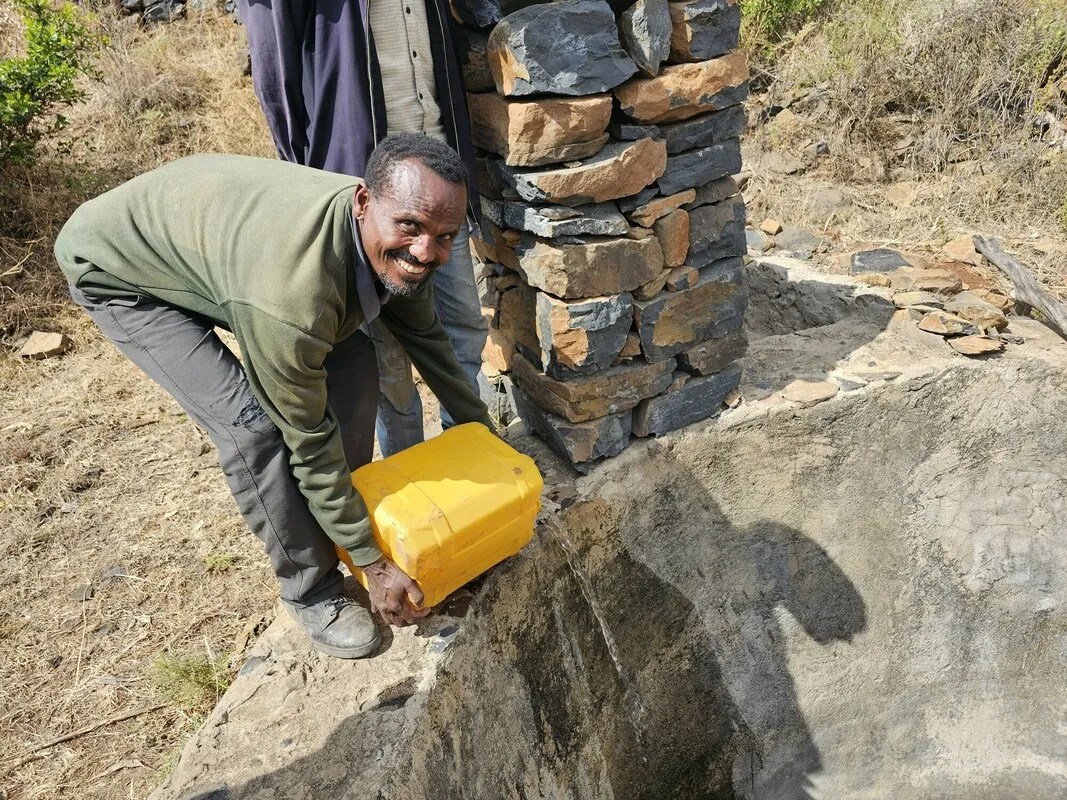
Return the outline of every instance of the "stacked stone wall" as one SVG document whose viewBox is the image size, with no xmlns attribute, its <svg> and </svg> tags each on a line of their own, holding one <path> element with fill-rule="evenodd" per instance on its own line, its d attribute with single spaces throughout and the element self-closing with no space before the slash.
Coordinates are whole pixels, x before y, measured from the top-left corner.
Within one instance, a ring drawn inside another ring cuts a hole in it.
<svg viewBox="0 0 1067 800">
<path fill-rule="evenodd" d="M 482 299 L 492 332 L 486 354 L 487 369 L 507 382 L 517 411 L 525 423 L 580 469 L 621 452 L 634 437 L 657 436 L 716 414 L 741 377 L 734 361 L 744 354 L 742 258 L 746 252 L 745 210 L 734 175 L 741 171 L 740 137 L 747 121 L 741 104 L 748 92 L 748 67 L 737 49 L 741 14 L 734 0 L 649 0 L 611 5 L 603 0 L 569 0 L 531 5 L 521 0 L 453 0 L 461 26 L 461 54 L 479 164 L 483 225 L 474 247 L 481 262 Z"/>
</svg>

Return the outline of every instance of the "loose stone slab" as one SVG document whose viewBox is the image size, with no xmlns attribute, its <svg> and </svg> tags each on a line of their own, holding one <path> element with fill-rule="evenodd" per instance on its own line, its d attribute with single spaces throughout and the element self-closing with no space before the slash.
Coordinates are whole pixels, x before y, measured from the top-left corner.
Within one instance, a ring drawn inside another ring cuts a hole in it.
<svg viewBox="0 0 1067 800">
<path fill-rule="evenodd" d="M 924 315 L 917 325 L 921 330 L 947 337 L 965 335 L 981 335 L 982 331 L 975 325 L 961 318 L 943 311 L 932 311 Z"/>
<path fill-rule="evenodd" d="M 635 326 L 642 342 L 642 350 L 649 361 L 658 362 L 690 349 L 699 343 L 740 329 L 747 298 L 743 284 L 741 258 L 727 260 L 703 272 L 697 285 L 686 291 L 663 293 L 650 301 L 634 301 Z"/>
<path fill-rule="evenodd" d="M 763 253 L 771 249 L 775 244 L 774 240 L 761 230 L 746 229 L 745 233 L 746 237 L 747 246 L 750 251 L 754 251 L 758 253 Z"/>
<path fill-rule="evenodd" d="M 658 220 L 690 202 L 697 196 L 695 190 L 692 189 L 665 197 L 657 197 L 638 207 L 629 214 L 630 220 L 639 225 L 646 227 L 650 227 Z"/>
<path fill-rule="evenodd" d="M 919 291 L 904 291 L 893 294 L 893 302 L 897 308 L 906 308 L 919 305 L 940 309 L 945 308 L 945 299 L 931 293 Z"/>
<path fill-rule="evenodd" d="M 885 248 L 879 248 L 855 253 L 851 256 L 850 269 L 850 275 L 857 275 L 870 273 L 887 274 L 902 268 L 906 268 L 914 266 L 897 251 Z"/>
<path fill-rule="evenodd" d="M 572 422 L 582 422 L 631 409 L 641 400 L 663 392 L 671 382 L 675 366 L 674 359 L 651 364 L 636 360 L 632 363 L 616 366 L 588 375 L 579 376 L 565 381 L 557 380 L 540 371 L 521 355 L 515 355 L 512 365 L 514 380 L 538 406 Z"/>
<path fill-rule="evenodd" d="M 661 435 L 711 417 L 718 413 L 727 395 L 739 385 L 742 370 L 736 366 L 719 373 L 702 377 L 691 377 L 681 386 L 673 392 L 641 401 L 633 412 L 633 435 L 640 437 Z"/>
<path fill-rule="evenodd" d="M 598 152 L 608 141 L 607 129 L 612 109 L 611 95 L 576 98 L 551 98 L 523 101 L 510 101 L 493 92 L 484 94 L 467 94 L 472 127 L 472 137 L 475 145 L 505 157 L 505 163 L 511 166 L 536 166 L 586 158 Z"/>
<path fill-rule="evenodd" d="M 947 270 L 937 269 L 902 268 L 888 274 L 892 289 L 907 289 L 947 294 L 954 294 L 962 290 L 962 282 L 959 277 Z"/>
<path fill-rule="evenodd" d="M 522 202 L 493 200 L 483 197 L 481 201 L 482 212 L 491 221 L 500 227 L 527 231 L 546 238 L 589 235 L 612 236 L 625 236 L 629 229 L 629 224 L 613 203 L 607 203 L 575 207 L 557 205 L 533 206 Z"/>
<path fill-rule="evenodd" d="M 644 138 L 635 142 L 608 143 L 597 155 L 578 166 L 536 171 L 517 171 L 496 161 L 503 182 L 515 191 L 521 198 L 530 202 L 562 204 L 572 206 L 603 202 L 636 194 L 658 179 L 666 168 L 667 160 L 665 142 Z"/>
<path fill-rule="evenodd" d="M 658 77 L 634 79 L 614 90 L 622 110 L 631 118 L 641 123 L 675 122 L 691 118 L 707 111 L 721 110 L 740 103 L 747 97 L 749 71 L 744 55 L 740 53 L 733 54 L 695 64 L 684 64 L 664 67 Z"/>
<path fill-rule="evenodd" d="M 588 471 L 594 461 L 619 455 L 629 442 L 632 422 L 632 411 L 579 423 L 574 423 L 540 408 L 518 387 L 514 387 L 513 392 L 518 414 L 530 429 L 540 435 L 553 450 L 568 460 L 575 469 L 583 474 Z"/>
<path fill-rule="evenodd" d="M 633 290 L 656 277 L 664 269 L 663 254 L 658 240 L 653 237 L 643 240 L 591 237 L 563 242 L 529 237 L 513 251 L 513 260 L 503 262 L 522 273 L 530 285 L 563 299 L 575 299 L 617 294 Z"/>
<path fill-rule="evenodd" d="M 664 266 L 668 268 L 679 267 L 685 263 L 689 247 L 689 216 L 687 212 L 679 209 L 671 212 L 654 223 L 653 230 L 660 243 L 664 259 Z"/>
<path fill-rule="evenodd" d="M 786 227 L 775 236 L 775 243 L 779 249 L 794 252 L 804 252 L 813 253 L 822 243 L 821 239 L 805 229 L 794 227 Z"/>
<path fill-rule="evenodd" d="M 603 92 L 619 85 L 637 71 L 637 67 L 620 44 L 614 14 L 605 0 L 566 0 L 532 6 L 508 15 L 496 25 L 489 37 L 488 54 L 489 62 L 498 91 L 506 97 L 545 93 L 581 96 Z"/>
<path fill-rule="evenodd" d="M 708 375 L 722 371 L 735 361 L 743 357 L 747 351 L 748 341 L 744 330 L 736 330 L 721 337 L 703 342 L 688 350 L 684 351 L 678 355 L 678 362 L 680 367 L 698 375 Z"/>
<path fill-rule="evenodd" d="M 698 61 L 718 57 L 738 48 L 741 20 L 741 11 L 735 0 L 686 0 L 682 2 L 670 2 L 670 14 L 672 29 L 670 48 L 670 57 L 673 62 Z"/>
<path fill-rule="evenodd" d="M 745 208 L 743 200 L 738 196 L 716 204 L 700 207 L 690 212 L 690 250 L 687 262 L 692 266 L 703 268 L 725 258 L 746 255 L 747 245 L 745 233 Z"/>
<path fill-rule="evenodd" d="M 984 331 L 992 328 L 1001 331 L 1008 327 L 1008 320 L 1000 309 L 974 294 L 970 292 L 964 292 L 948 300 L 943 307 L 946 311 L 973 323 Z"/>
<path fill-rule="evenodd" d="M 827 381 L 816 381 L 799 379 L 788 384 L 782 392 L 782 396 L 788 401 L 800 403 L 806 407 L 831 399 L 839 393 L 840 387 L 835 383 Z"/>
<path fill-rule="evenodd" d="M 619 29 L 621 41 L 642 74 L 652 78 L 659 73 L 660 66 L 667 58 L 671 49 L 672 22 L 667 0 L 638 0 L 619 16 Z"/>
<path fill-rule="evenodd" d="M 760 230 L 768 236 L 775 236 L 783 230 L 783 227 L 780 222 L 774 219 L 765 219 L 760 225 Z"/>
<path fill-rule="evenodd" d="M 569 302 L 538 292 L 536 327 L 546 374 L 554 378 L 563 379 L 572 375 L 590 373 L 610 366 L 621 353 L 632 323 L 632 299 L 628 293 Z"/>
<path fill-rule="evenodd" d="M 73 342 L 66 334 L 49 332 L 33 331 L 19 352 L 19 356 L 38 360 L 63 354 L 72 347 Z"/>
<path fill-rule="evenodd" d="M 1005 348 L 1003 340 L 982 336 L 963 336 L 947 340 L 950 346 L 957 352 L 967 356 L 977 356 L 1000 352 Z"/>
<path fill-rule="evenodd" d="M 747 116 L 743 106 L 737 105 L 720 111 L 715 111 L 683 122 L 657 126 L 667 145 L 668 156 L 675 155 L 686 151 L 708 146 L 740 137 L 747 129 Z"/>
<path fill-rule="evenodd" d="M 695 187 L 740 171 L 742 165 L 740 139 L 730 140 L 667 158 L 665 171 L 657 182 L 660 192 L 665 195 L 673 194 L 689 188 Z"/>
<path fill-rule="evenodd" d="M 690 211 L 702 206 L 718 203 L 739 194 L 742 188 L 734 177 L 730 176 L 714 180 L 696 188 L 696 196 L 693 201 L 683 206 L 685 210 Z"/>
</svg>

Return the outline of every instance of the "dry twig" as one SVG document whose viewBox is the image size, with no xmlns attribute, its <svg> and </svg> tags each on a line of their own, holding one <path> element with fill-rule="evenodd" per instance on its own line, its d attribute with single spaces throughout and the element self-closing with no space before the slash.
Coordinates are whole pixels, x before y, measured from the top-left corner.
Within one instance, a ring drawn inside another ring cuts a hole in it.
<svg viewBox="0 0 1067 800">
<path fill-rule="evenodd" d="M 1005 274 L 1014 284 L 1014 295 L 1016 299 L 1039 310 L 1062 337 L 1067 338 L 1067 305 L 1056 299 L 1042 287 L 1027 268 L 1005 251 L 995 239 L 975 235 L 973 239 L 976 249 Z"/>
</svg>

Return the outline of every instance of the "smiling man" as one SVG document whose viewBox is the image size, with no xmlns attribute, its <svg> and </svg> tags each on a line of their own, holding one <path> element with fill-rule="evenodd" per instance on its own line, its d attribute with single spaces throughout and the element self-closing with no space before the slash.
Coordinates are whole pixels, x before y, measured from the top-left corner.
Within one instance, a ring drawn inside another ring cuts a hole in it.
<svg viewBox="0 0 1067 800">
<path fill-rule="evenodd" d="M 424 616 L 421 591 L 373 542 L 365 506 L 350 482 L 350 472 L 371 460 L 378 393 L 377 359 L 364 327 L 378 318 L 397 338 L 433 392 L 457 422 L 492 423 L 461 368 L 436 313 L 430 276 L 447 259 L 465 218 L 467 170 L 459 156 L 445 144 L 417 133 L 385 138 L 368 161 L 365 181 L 277 161 L 223 155 L 193 156 L 146 173 L 79 207 L 61 231 L 54 250 L 74 297 L 117 348 L 167 390 L 216 443 L 221 466 L 244 519 L 264 545 L 280 583 L 283 602 L 320 650 L 343 659 L 370 655 L 379 643 L 378 627 L 366 609 L 344 597 L 334 544 L 346 549 L 367 575 L 372 606 L 391 624 L 406 624 Z M 234 332 L 243 358 L 241 363 L 214 332 L 217 326 Z"/>
</svg>

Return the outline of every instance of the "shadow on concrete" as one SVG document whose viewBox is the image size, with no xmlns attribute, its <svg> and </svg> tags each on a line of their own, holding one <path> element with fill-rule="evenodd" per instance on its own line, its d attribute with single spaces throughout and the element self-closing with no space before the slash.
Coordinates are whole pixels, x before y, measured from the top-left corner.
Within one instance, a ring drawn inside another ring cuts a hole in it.
<svg viewBox="0 0 1067 800">
<path fill-rule="evenodd" d="M 677 461 L 664 459 L 623 505 L 595 498 L 568 509 L 563 521 L 593 591 L 591 603 L 552 533 L 542 528 L 531 556 L 508 563 L 480 589 L 445 667 L 425 697 L 412 687 L 345 720 L 318 751 L 246 783 L 185 796 L 186 800 L 298 797 L 496 800 L 500 798 L 601 798 L 609 792 L 619 800 L 718 798 L 796 799 L 810 797 L 810 777 L 821 770 L 820 756 L 801 711 L 788 665 L 787 640 L 799 630 L 822 645 L 849 641 L 867 627 L 866 608 L 860 593 L 824 549 L 795 528 L 767 521 L 742 528 L 732 525 L 704 487 Z M 405 741 L 381 742 L 407 704 L 417 696 L 421 705 Z M 386 785 L 368 786 L 359 777 L 369 764 L 380 762 L 387 743 L 395 760 Z"/>
</svg>

